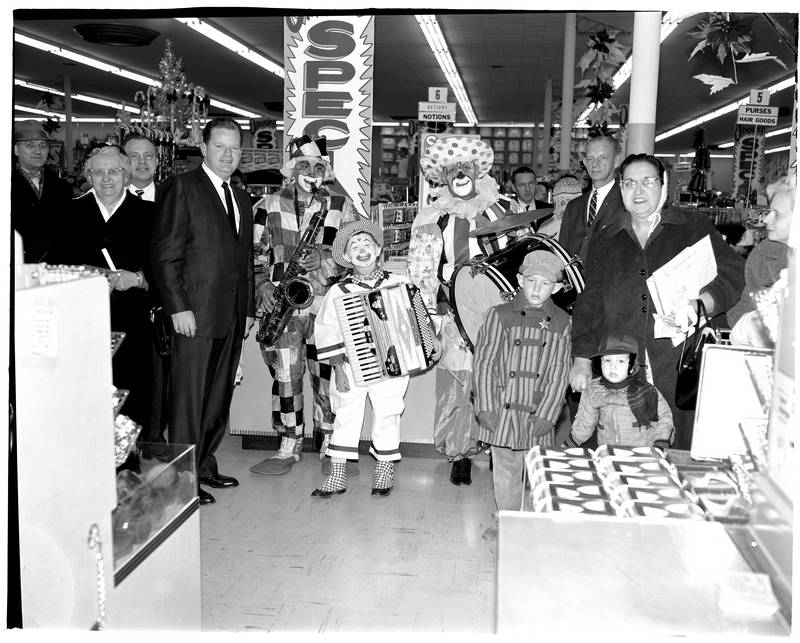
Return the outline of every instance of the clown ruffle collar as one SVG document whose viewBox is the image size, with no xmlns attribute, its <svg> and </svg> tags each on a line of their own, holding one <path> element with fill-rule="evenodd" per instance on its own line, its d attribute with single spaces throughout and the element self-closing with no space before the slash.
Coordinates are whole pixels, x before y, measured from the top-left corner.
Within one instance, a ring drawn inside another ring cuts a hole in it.
<svg viewBox="0 0 800 643">
<path fill-rule="evenodd" d="M 453 196 L 447 186 L 431 188 L 430 193 L 431 197 L 436 199 L 429 205 L 422 208 L 415 219 L 415 227 L 423 224 L 436 222 L 441 215 L 448 214 L 471 221 L 500 199 L 497 182 L 488 174 L 476 180 L 476 194 L 473 198 L 465 200 Z"/>
</svg>

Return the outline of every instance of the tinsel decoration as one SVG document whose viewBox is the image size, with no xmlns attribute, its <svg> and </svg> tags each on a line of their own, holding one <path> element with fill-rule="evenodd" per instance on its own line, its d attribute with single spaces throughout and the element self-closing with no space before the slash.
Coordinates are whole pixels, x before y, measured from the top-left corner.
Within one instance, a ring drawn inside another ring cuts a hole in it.
<svg viewBox="0 0 800 643">
<path fill-rule="evenodd" d="M 695 150 L 695 156 L 692 165 L 692 171 L 688 187 L 689 191 L 695 194 L 701 194 L 706 192 L 708 175 L 711 167 L 710 154 L 705 142 L 705 133 L 703 128 L 698 128 L 694 135 L 692 146 Z"/>
</svg>

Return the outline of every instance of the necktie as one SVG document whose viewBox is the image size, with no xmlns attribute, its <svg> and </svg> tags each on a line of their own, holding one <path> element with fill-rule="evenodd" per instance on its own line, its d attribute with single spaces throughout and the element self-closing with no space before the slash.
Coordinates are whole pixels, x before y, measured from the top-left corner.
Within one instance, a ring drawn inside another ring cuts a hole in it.
<svg viewBox="0 0 800 643">
<path fill-rule="evenodd" d="M 592 225 L 596 216 L 597 204 L 597 190 L 593 190 L 591 195 L 588 213 L 587 224 L 587 228 Z"/>
<path fill-rule="evenodd" d="M 237 235 L 237 231 L 234 208 L 233 204 L 232 195 L 229 187 L 226 181 L 222 185 L 223 189 L 225 198 L 226 206 L 229 222 L 234 233 L 234 235 Z"/>
<path fill-rule="evenodd" d="M 137 197 L 142 198 L 144 191 L 143 189 L 137 189 L 135 191 Z"/>
</svg>

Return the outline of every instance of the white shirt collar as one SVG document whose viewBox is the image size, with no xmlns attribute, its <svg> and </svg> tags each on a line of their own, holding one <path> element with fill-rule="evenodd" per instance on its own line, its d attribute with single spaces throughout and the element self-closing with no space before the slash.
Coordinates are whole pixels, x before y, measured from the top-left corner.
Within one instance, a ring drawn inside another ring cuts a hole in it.
<svg viewBox="0 0 800 643">
<path fill-rule="evenodd" d="M 93 196 L 97 204 L 101 214 L 106 222 L 108 221 L 119 208 L 124 201 L 127 193 L 123 190 L 122 196 L 110 210 L 105 205 L 99 198 L 94 188 L 92 188 L 87 192 Z"/>
<path fill-rule="evenodd" d="M 228 184 L 230 190 L 231 189 L 237 232 L 240 227 L 240 214 L 237 201 L 233 194 L 233 188 L 230 184 L 229 180 L 224 180 L 215 173 L 203 162 L 201 166 L 203 170 L 207 175 L 211 181 L 223 205 L 223 208 L 227 208 L 225 201 L 224 192 L 222 186 L 223 182 Z"/>
<path fill-rule="evenodd" d="M 155 201 L 155 182 L 150 182 L 147 186 L 143 188 L 139 188 L 131 183 L 128 187 L 128 191 L 134 195 L 138 197 L 137 190 L 144 190 L 140 197 L 141 198 L 146 201 Z"/>
</svg>

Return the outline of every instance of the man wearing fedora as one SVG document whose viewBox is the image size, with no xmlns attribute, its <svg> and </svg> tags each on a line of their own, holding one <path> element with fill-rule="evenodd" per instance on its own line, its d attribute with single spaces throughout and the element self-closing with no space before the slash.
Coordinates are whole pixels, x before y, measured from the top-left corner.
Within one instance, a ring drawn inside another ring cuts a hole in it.
<svg viewBox="0 0 800 643">
<path fill-rule="evenodd" d="M 314 324 L 324 296 L 332 284 L 340 278 L 343 270 L 332 258 L 332 243 L 341 224 L 358 218 L 347 197 L 331 194 L 321 188 L 335 179 L 324 136 L 316 139 L 304 135 L 291 141 L 291 156 L 280 172 L 290 180 L 282 191 L 267 197 L 264 208 L 257 208 L 254 225 L 261 234 L 256 246 L 256 308 L 262 314 L 269 314 L 275 304 L 274 289 L 281 281 L 299 243 L 313 216 L 323 208 L 327 210 L 317 235 L 302 262 L 303 276 L 310 282 L 313 293 L 310 305 L 293 311 L 283 331 L 272 346 L 261 345 L 262 356 L 272 376 L 272 427 L 281 437 L 280 448 L 276 454 L 251 468 L 254 473 L 270 475 L 286 474 L 301 459 L 305 424 L 303 397 L 303 382 L 306 369 L 310 371 L 314 396 L 313 420 L 315 437 L 321 436 L 323 440 L 322 454 L 333 430 L 334 413 L 331 409 L 329 394 L 331 365 L 318 362 L 314 336 Z"/>
<path fill-rule="evenodd" d="M 27 120 L 16 124 L 12 146 L 16 157 L 11 179 L 11 214 L 12 228 L 22 236 L 25 263 L 36 263 L 47 261 L 47 256 L 55 237 L 56 228 L 60 224 L 59 219 L 73 198 L 72 190 L 66 181 L 59 178 L 56 172 L 46 167 L 49 153 L 48 135 L 41 124 L 34 120 Z"/>
</svg>

